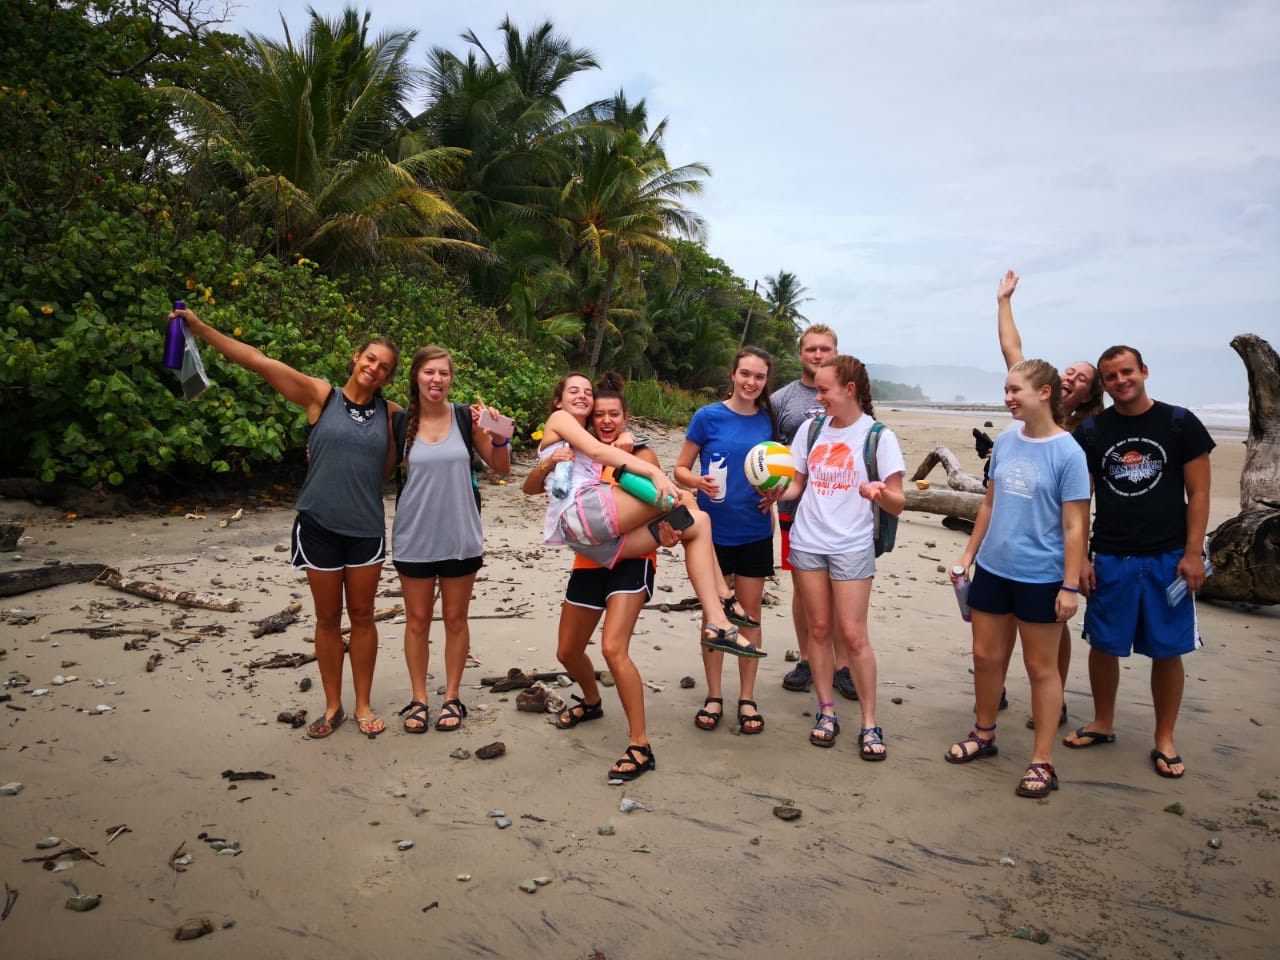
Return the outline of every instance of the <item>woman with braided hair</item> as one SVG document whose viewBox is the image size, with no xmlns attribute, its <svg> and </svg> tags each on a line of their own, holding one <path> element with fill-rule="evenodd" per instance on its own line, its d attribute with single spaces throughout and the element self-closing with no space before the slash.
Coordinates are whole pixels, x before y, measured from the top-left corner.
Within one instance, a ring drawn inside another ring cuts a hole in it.
<svg viewBox="0 0 1280 960">
<path fill-rule="evenodd" d="M 496 472 L 506 475 L 510 469 L 510 441 L 478 427 L 481 406 L 466 407 L 448 402 L 454 374 L 451 354 L 441 346 L 426 346 L 415 353 L 410 370 L 410 398 L 400 456 L 408 474 L 393 523 L 393 561 L 401 580 L 406 619 L 404 649 L 412 689 L 411 700 L 400 712 L 406 733 L 426 733 L 429 720 L 426 686 L 429 654 L 429 634 L 438 580 L 445 634 L 446 697 L 435 725 L 440 732 L 456 731 L 467 712 L 458 695 L 469 649 L 468 615 L 475 575 L 483 563 L 483 533 L 472 478 L 472 449 Z"/>
</svg>

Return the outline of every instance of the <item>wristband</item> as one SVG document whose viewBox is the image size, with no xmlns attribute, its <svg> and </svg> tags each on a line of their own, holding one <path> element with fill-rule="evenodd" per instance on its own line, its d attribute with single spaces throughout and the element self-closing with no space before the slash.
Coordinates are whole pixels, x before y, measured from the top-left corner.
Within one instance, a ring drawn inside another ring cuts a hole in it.
<svg viewBox="0 0 1280 960">
<path fill-rule="evenodd" d="M 1081 592 L 1079 588 L 1075 587 L 1070 587 L 1064 585 L 1060 587 L 1060 590 L 1070 592 L 1075 594 L 1079 594 Z"/>
<path fill-rule="evenodd" d="M 510 438 L 506 438 L 501 442 L 491 441 L 491 446 L 494 448 L 501 448 L 509 446 L 511 442 Z"/>
</svg>

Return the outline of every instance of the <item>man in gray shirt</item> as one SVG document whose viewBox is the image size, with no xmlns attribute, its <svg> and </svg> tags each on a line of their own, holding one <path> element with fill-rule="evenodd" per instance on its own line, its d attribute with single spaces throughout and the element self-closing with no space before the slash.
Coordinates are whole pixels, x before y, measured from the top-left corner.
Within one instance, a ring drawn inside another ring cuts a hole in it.
<svg viewBox="0 0 1280 960">
<path fill-rule="evenodd" d="M 800 427 L 806 420 L 824 412 L 816 400 L 815 374 L 825 361 L 837 353 L 837 335 L 830 327 L 820 324 L 808 326 L 801 336 L 798 350 L 802 371 L 800 379 L 792 382 L 773 393 L 771 397 L 777 419 L 779 436 L 788 446 L 792 444 Z M 792 614 L 801 659 L 797 667 L 783 676 L 784 689 L 801 692 L 809 689 L 812 680 L 808 657 L 808 637 L 807 620 L 799 595 L 793 586 Z M 857 700 L 857 693 L 850 674 L 847 654 L 842 644 L 833 644 L 835 671 L 832 684 L 846 699 Z M 790 571 L 789 552 L 789 534 L 797 501 L 778 503 L 779 524 L 782 532 L 782 568 Z"/>
</svg>

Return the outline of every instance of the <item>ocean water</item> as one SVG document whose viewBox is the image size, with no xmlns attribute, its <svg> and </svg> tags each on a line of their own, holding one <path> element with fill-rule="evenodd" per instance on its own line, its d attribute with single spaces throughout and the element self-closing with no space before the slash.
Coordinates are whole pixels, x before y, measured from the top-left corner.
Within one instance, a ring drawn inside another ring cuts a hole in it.
<svg viewBox="0 0 1280 960">
<path fill-rule="evenodd" d="M 1248 402 L 1214 403 L 1188 406 L 1210 431 L 1226 431 L 1234 434 L 1247 432 L 1249 424 Z M 990 419 L 998 424 L 1008 420 L 1008 414 L 1002 404 L 977 403 L 955 404 L 937 403 L 926 401 L 897 401 L 885 404 L 886 409 L 894 408 L 924 410 L 961 417 Z"/>
<path fill-rule="evenodd" d="M 1242 403 L 1216 403 L 1190 406 L 1189 408 L 1210 429 L 1217 428 L 1244 431 L 1249 427 L 1249 413 L 1247 401 Z"/>
</svg>

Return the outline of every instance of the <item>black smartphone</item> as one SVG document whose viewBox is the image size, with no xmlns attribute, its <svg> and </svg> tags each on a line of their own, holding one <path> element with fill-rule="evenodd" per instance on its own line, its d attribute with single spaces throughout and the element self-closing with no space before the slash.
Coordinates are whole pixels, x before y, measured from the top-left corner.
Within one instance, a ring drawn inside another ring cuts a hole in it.
<svg viewBox="0 0 1280 960">
<path fill-rule="evenodd" d="M 679 505 L 663 516 L 650 523 L 647 527 L 656 542 L 661 543 L 659 532 L 659 523 L 665 520 L 677 531 L 686 529 L 692 525 L 694 521 L 692 516 L 686 506 Z"/>
</svg>

